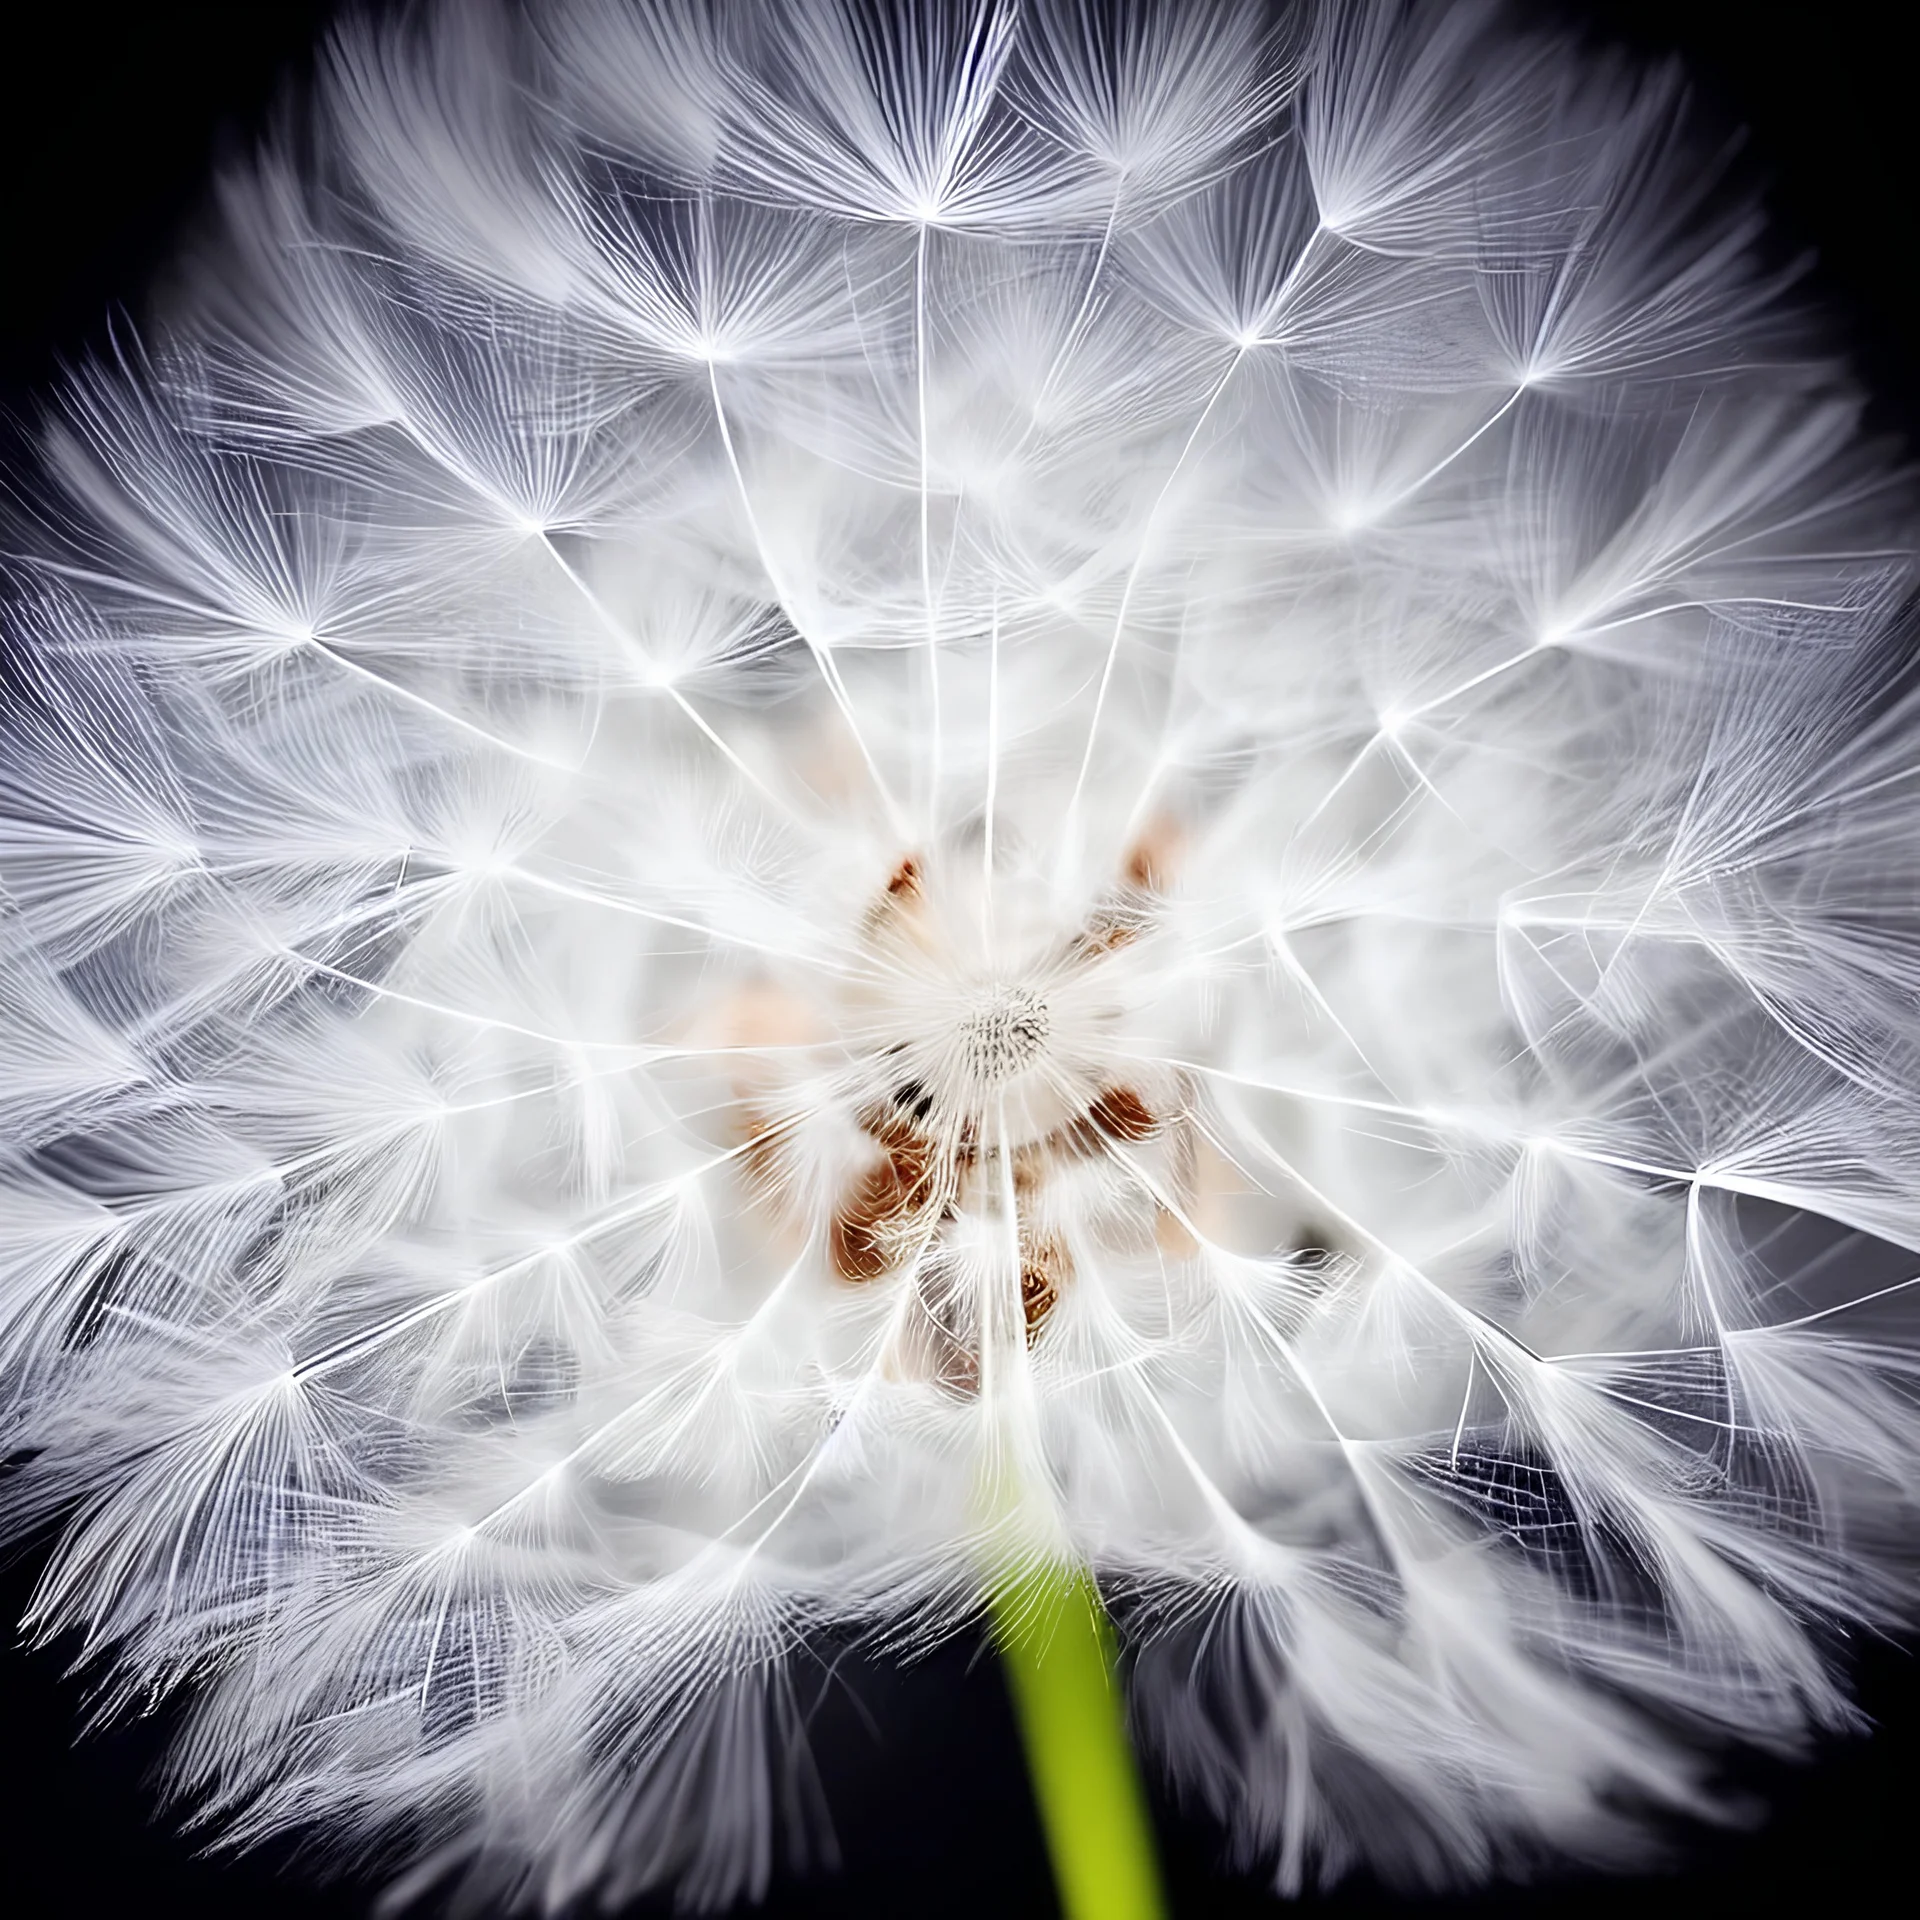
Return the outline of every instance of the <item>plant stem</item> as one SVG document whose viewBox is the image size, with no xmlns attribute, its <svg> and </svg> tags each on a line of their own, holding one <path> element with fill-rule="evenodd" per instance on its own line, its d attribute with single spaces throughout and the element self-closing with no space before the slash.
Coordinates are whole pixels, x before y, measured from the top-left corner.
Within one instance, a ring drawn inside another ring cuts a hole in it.
<svg viewBox="0 0 1920 1920">
<path fill-rule="evenodd" d="M 1065 1920 L 1164 1920 L 1165 1911 L 1145 1801 L 1127 1732 L 1109 1621 L 1091 1580 L 1080 1570 L 1042 1564 L 1008 1577 L 992 1594 L 992 1613 Z"/>
</svg>

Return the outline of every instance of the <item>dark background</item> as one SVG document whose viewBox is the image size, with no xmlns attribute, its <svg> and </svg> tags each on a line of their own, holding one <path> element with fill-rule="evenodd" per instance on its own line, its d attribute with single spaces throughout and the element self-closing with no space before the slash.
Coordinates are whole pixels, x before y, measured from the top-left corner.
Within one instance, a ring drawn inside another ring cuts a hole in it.
<svg viewBox="0 0 1920 1920">
<path fill-rule="evenodd" d="M 42 3 L 0 37 L 0 263 L 0 408 L 19 425 L 60 370 L 122 325 L 202 201 L 211 166 L 246 150 L 282 86 L 299 75 L 332 7 L 306 0 L 61 7 Z M 1707 6 L 1699 0 L 1522 1 L 1516 12 L 1560 19 L 1643 53 L 1684 57 L 1707 125 L 1749 130 L 1742 164 L 1764 185 L 1785 248 L 1817 256 L 1810 284 L 1876 401 L 1870 419 L 1911 446 L 1920 442 L 1920 329 L 1913 320 L 1916 166 L 1906 9 L 1881 0 Z M 766 1915 L 1046 1916 L 1055 1911 L 1017 1743 L 993 1660 L 961 1646 L 906 1677 L 854 1671 L 826 1697 L 816 1727 L 847 1866 L 840 1877 L 778 1884 Z M 256 1915 L 302 1920 L 367 1913 L 366 1883 L 321 1888 L 272 1857 L 212 1862 L 150 1815 L 162 1729 L 147 1724 L 77 1741 L 83 1693 L 52 1652 L 28 1656 L 13 1644 L 39 1556 L 30 1550 L 0 1565 L 1 1904 L 20 1919 Z M 1858 1697 L 1880 1727 L 1869 1741 L 1837 1745 L 1803 1768 L 1741 1763 L 1740 1777 L 1774 1806 L 1757 1832 L 1685 1836 L 1678 1870 L 1631 1880 L 1568 1879 L 1433 1904 L 1440 1915 L 1598 1915 L 1671 1900 L 1701 1914 L 1778 1911 L 1819 1901 L 1841 1912 L 1889 1912 L 1909 1880 L 1902 1784 L 1920 1778 L 1920 1690 L 1911 1653 L 1870 1643 L 1856 1649 Z M 1209 1830 L 1158 1807 L 1174 1915 L 1252 1919 L 1286 1910 L 1262 1890 L 1220 1875 Z M 1350 1916 L 1410 1910 L 1363 1886 L 1305 1904 Z"/>
</svg>

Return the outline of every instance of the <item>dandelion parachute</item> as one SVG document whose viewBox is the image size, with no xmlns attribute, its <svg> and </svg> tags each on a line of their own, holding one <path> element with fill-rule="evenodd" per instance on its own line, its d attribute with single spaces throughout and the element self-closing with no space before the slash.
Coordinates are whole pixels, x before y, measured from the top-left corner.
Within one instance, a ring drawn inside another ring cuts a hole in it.
<svg viewBox="0 0 1920 1920">
<path fill-rule="evenodd" d="M 32 1619 L 101 1657 L 111 1705 L 190 1696 L 174 1780 L 233 1839 L 299 1826 L 546 1906 L 665 1884 L 706 1905 L 756 1890 L 813 1817 L 791 1791 L 796 1672 L 836 1633 L 909 1654 L 967 1625 L 1010 1565 L 1086 1568 L 1117 1618 L 1141 1744 L 1283 1888 L 1364 1866 L 1425 1883 L 1632 1851 L 1647 1809 L 1711 1807 L 1700 1747 L 1725 1734 L 1786 1749 L 1853 1718 L 1822 1636 L 1900 1616 L 1915 1467 L 1920 1145 L 1910 508 L 1681 124 L 1677 88 L 1478 6 L 569 0 L 467 4 L 338 33 L 311 109 L 224 187 L 221 229 L 145 348 L 74 379 L 10 543 L 0 824 L 0 1360 L 12 1523 L 64 1522 Z"/>
</svg>

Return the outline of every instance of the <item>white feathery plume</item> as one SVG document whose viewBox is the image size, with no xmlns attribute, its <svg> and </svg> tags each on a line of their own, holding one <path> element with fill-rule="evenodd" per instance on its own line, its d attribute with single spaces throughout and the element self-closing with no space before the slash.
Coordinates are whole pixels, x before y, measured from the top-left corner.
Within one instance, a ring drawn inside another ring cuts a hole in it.
<svg viewBox="0 0 1920 1920">
<path fill-rule="evenodd" d="M 1001 1569 L 1043 1559 L 1090 1569 L 1120 1625 L 1141 1741 L 1284 1889 L 1358 1865 L 1421 1882 L 1473 1879 L 1547 1855 L 1631 1858 L 1649 1808 L 1711 1808 L 1694 1732 L 1788 1748 L 1855 1717 L 1821 1647 L 1830 1627 L 1899 1618 L 1919 1443 L 1920 1057 L 1910 513 L 1676 123 L 1676 84 L 1573 52 L 1484 7 L 1063 0 L 559 0 L 463 5 L 338 34 L 311 118 L 225 188 L 225 238 L 149 350 L 74 385 L 10 573 L 0 813 L 0 1360 L 14 1519 L 68 1515 L 33 1621 L 110 1657 L 115 1700 L 194 1692 L 176 1779 L 238 1839 L 297 1824 L 546 1906 L 666 1884 L 709 1906 L 758 1888 L 817 1812 L 793 1787 L 794 1673 L 828 1633 L 917 1649 L 973 1620 Z"/>
</svg>

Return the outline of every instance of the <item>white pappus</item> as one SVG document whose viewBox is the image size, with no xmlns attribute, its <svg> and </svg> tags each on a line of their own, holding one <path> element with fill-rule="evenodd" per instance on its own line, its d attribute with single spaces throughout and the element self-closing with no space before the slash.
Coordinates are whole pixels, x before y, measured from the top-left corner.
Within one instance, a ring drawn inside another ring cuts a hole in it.
<svg viewBox="0 0 1920 1920">
<path fill-rule="evenodd" d="M 74 380 L 9 543 L 0 748 L 0 1429 L 12 1526 L 66 1516 L 32 1623 L 83 1634 L 119 1706 L 190 1692 L 176 1784 L 234 1840 L 297 1826 L 541 1907 L 670 1885 L 694 1905 L 754 1892 L 818 1813 L 797 1785 L 794 1674 L 848 1635 L 908 1654 L 974 1622 L 999 1572 L 1038 1557 L 1090 1569 L 1118 1620 L 1141 1748 L 1283 1889 L 1364 1867 L 1422 1884 L 1637 1853 L 1649 1812 L 1714 1810 L 1706 1748 L 1728 1736 L 1787 1750 L 1855 1718 L 1825 1649 L 1833 1629 L 1898 1623 L 1909 1598 L 1920 1236 L 1920 832 L 1906 648 L 1913 510 L 1681 124 L 1679 92 L 1476 4 L 1100 0 L 469 0 L 338 33 L 312 107 L 224 191 L 222 228 L 146 349 Z"/>
</svg>

